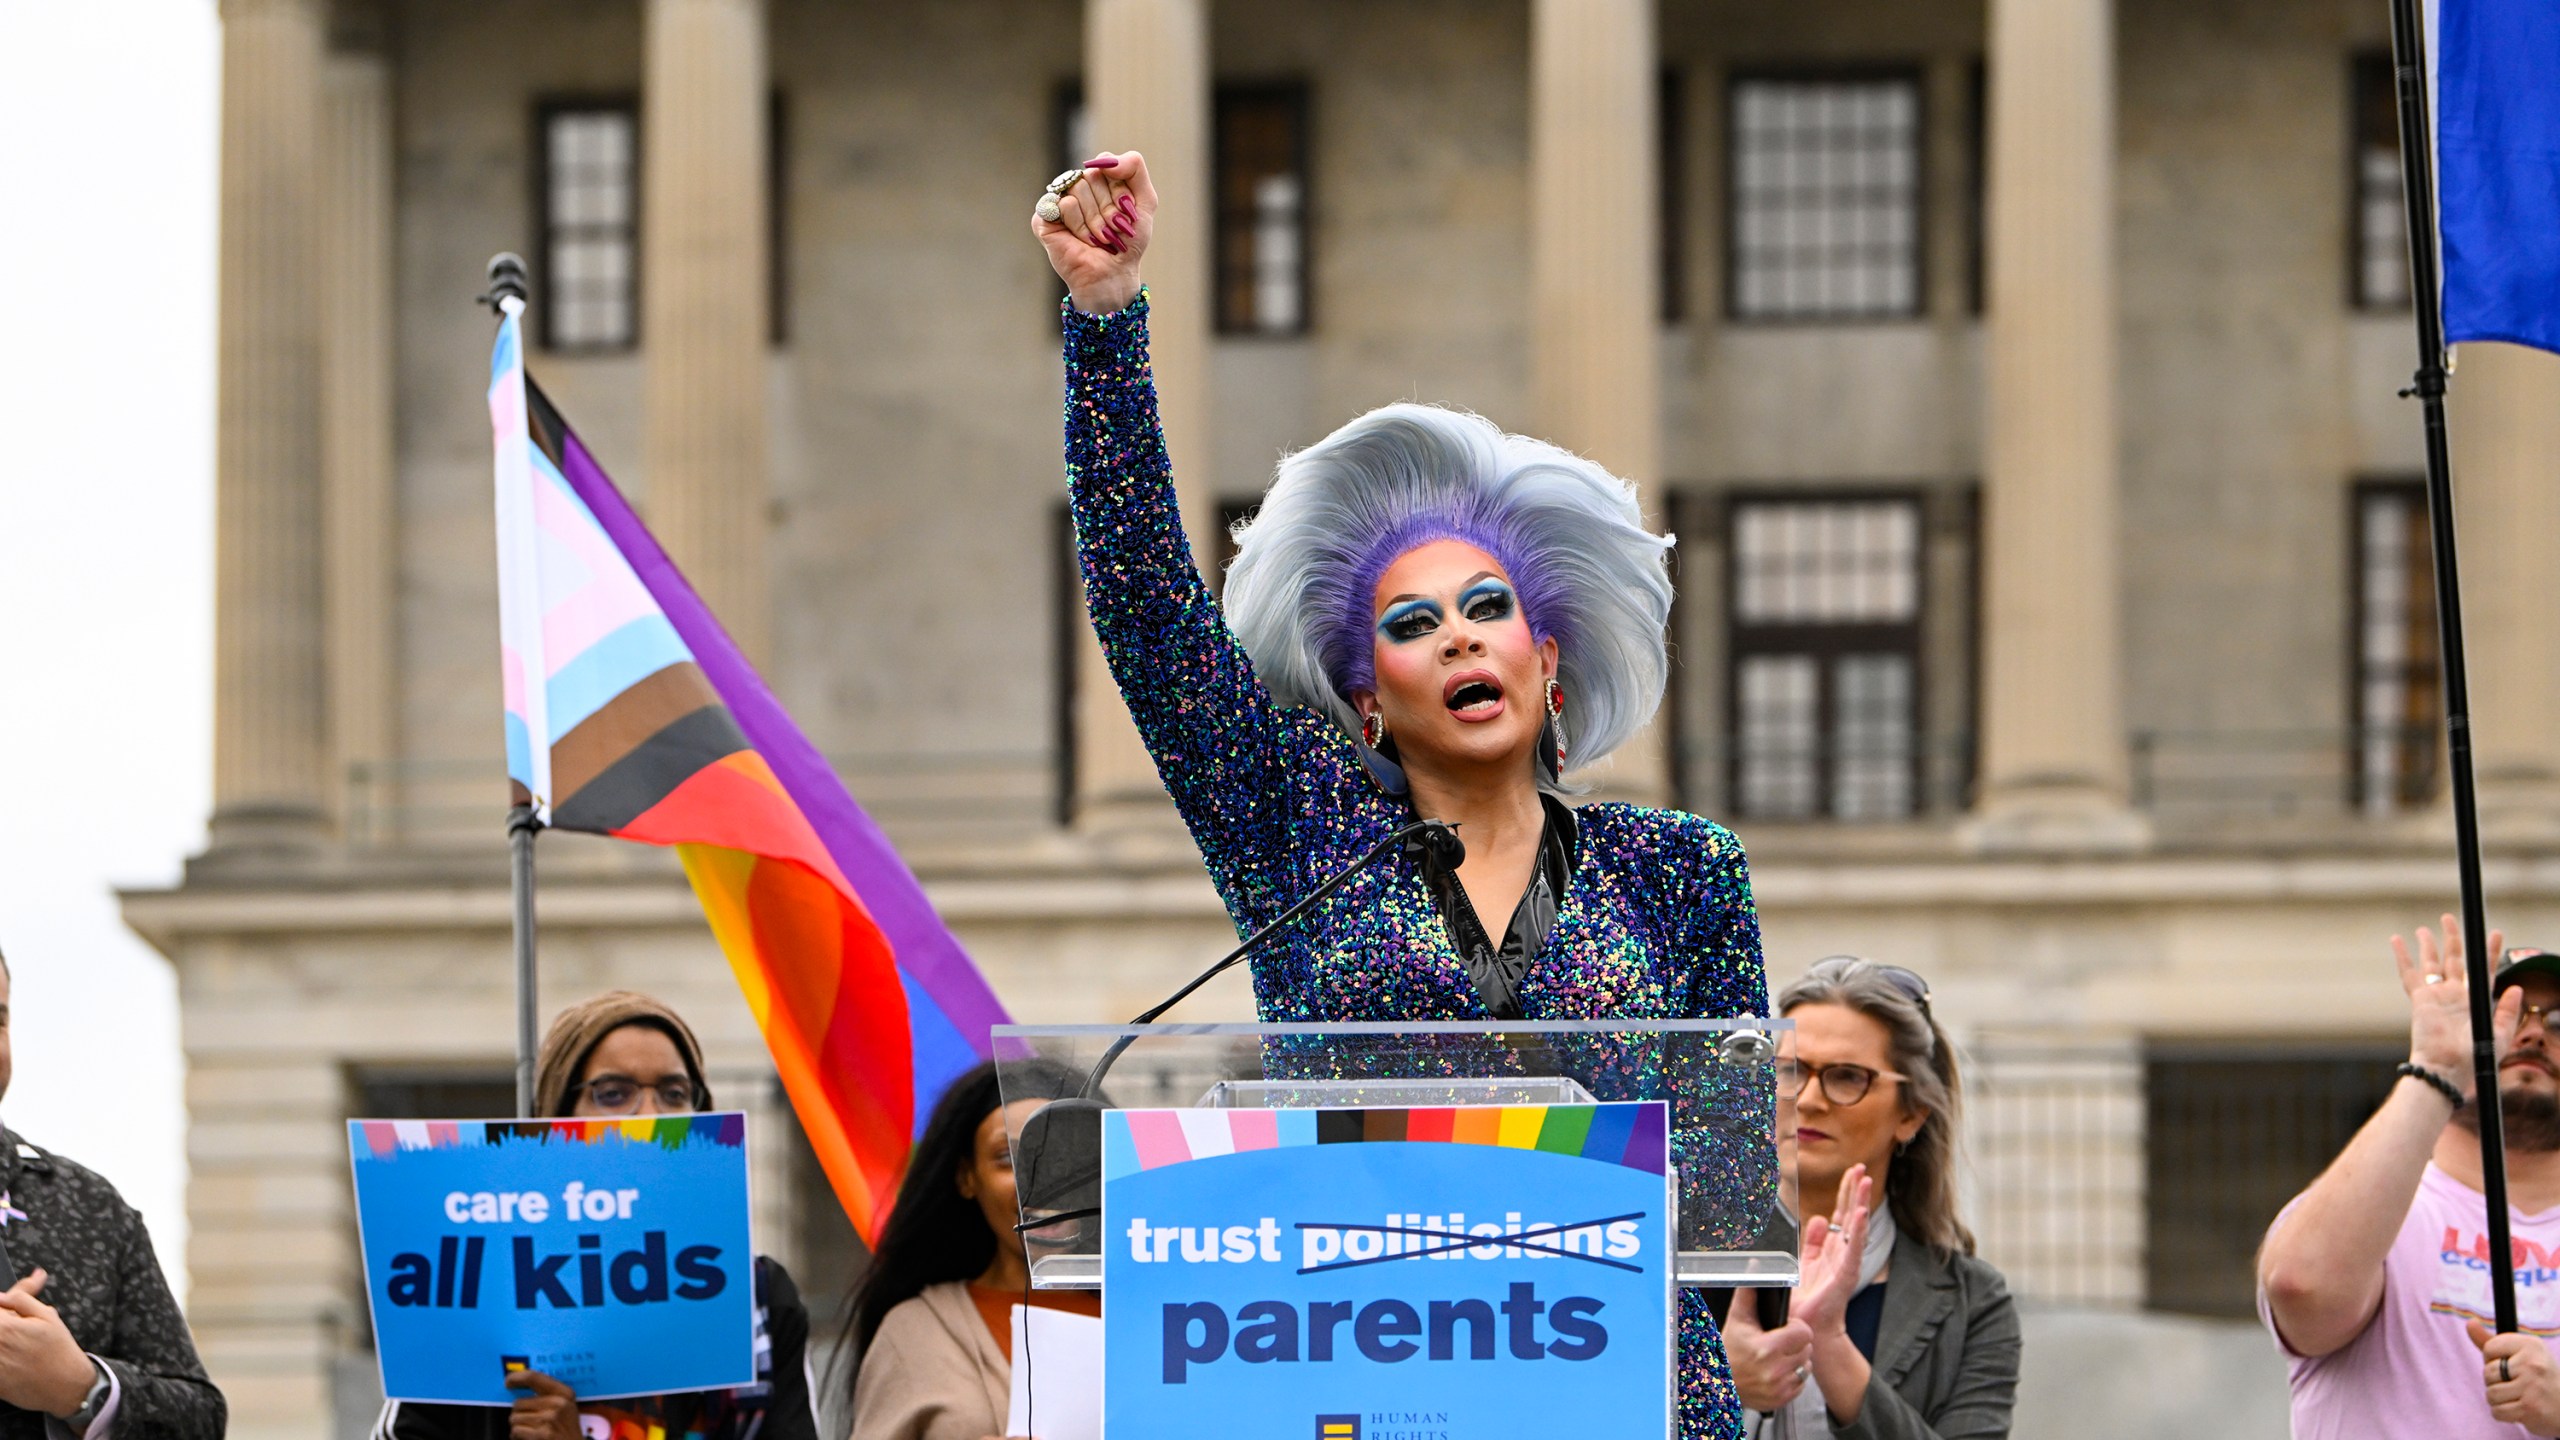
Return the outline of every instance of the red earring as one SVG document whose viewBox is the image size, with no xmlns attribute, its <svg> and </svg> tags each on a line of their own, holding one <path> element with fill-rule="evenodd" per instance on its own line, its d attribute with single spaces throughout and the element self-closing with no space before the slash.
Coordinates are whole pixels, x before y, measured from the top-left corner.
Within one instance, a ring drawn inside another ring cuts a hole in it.
<svg viewBox="0 0 2560 1440">
<path fill-rule="evenodd" d="M 1546 692 L 1546 702 L 1548 726 L 1553 745 L 1555 769 L 1560 776 L 1566 767 L 1567 753 L 1562 718 L 1565 708 L 1564 692 L 1558 680 L 1550 679 Z"/>
<path fill-rule="evenodd" d="M 1381 712 L 1371 712 L 1362 718 L 1360 734 L 1363 744 L 1373 751 L 1381 750 L 1387 735 L 1387 726 Z"/>
</svg>

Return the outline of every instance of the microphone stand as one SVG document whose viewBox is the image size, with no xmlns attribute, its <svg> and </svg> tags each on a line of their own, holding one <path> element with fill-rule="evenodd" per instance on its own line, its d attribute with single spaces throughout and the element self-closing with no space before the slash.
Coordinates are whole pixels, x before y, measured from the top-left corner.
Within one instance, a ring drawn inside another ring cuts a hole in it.
<svg viewBox="0 0 2560 1440">
<path fill-rule="evenodd" d="M 1042 1200 L 1080 1191 L 1099 1177 L 1099 1091 L 1107 1073 L 1138 1036 L 1124 1033 L 1111 1044 L 1093 1066 L 1077 1095 L 1054 1099 L 1027 1120 L 1015 1146 L 1018 1197 L 1027 1218 L 1012 1228 L 1022 1234 L 1101 1214 L 1097 1205 L 1074 1205 L 1029 1216 Z M 1463 861 L 1465 850 L 1454 823 L 1435 820 L 1416 820 L 1397 827 L 1163 1001 L 1141 1013 L 1130 1025 L 1148 1025 L 1216 976 L 1230 968 L 1389 849 L 1401 845 L 1408 854 L 1432 856 L 1452 868 Z M 1089 1134 L 1081 1117 L 1092 1116 Z"/>
<path fill-rule="evenodd" d="M 1435 855 L 1452 868 L 1464 859 L 1464 846 L 1454 823 L 1423 819 L 1399 826 L 1163 1001 L 1141 1013 L 1129 1023 L 1132 1027 L 1152 1023 L 1182 1000 L 1253 952 L 1259 945 L 1336 890 L 1392 846 L 1403 845 L 1408 853 Z M 1125 1034 L 1114 1041 L 1096 1063 L 1085 1082 L 1080 1098 L 1090 1099 L 1097 1095 L 1103 1078 L 1137 1037 Z"/>
</svg>

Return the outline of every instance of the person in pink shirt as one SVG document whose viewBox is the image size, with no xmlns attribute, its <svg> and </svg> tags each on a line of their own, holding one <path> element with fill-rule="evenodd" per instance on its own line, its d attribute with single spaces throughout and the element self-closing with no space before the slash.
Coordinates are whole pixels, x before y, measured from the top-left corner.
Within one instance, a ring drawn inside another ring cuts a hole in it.
<svg viewBox="0 0 2560 1440">
<path fill-rule="evenodd" d="M 2411 1011 L 2411 1053 L 2390 1096 L 2321 1176 L 2278 1215 L 2258 1255 L 2259 1311 L 2289 1360 L 2295 1440 L 2425 1436 L 2433 1440 L 2491 1440 L 2560 1435 L 2560 1370 L 2547 1341 L 2560 1333 L 2560 954 L 2509 951 L 2495 978 L 2500 1103 L 2505 1132 L 2519 1332 L 2491 1334 L 2491 1269 L 2471 1058 L 2466 974 L 2457 922 L 2447 914 L 2442 937 L 2421 928 L 2415 958 L 2399 936 L 2392 941 Z"/>
</svg>

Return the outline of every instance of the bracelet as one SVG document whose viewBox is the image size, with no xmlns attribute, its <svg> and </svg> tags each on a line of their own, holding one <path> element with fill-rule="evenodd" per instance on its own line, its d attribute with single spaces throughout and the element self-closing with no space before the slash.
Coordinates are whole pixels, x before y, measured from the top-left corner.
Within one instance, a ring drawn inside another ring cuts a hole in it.
<svg viewBox="0 0 2560 1440">
<path fill-rule="evenodd" d="M 2433 1070 L 2412 1062 L 2405 1062 L 2395 1068 L 2395 1076 L 2413 1078 L 2421 1081 L 2439 1093 L 2458 1110 L 2468 1103 L 2458 1086 Z"/>
</svg>

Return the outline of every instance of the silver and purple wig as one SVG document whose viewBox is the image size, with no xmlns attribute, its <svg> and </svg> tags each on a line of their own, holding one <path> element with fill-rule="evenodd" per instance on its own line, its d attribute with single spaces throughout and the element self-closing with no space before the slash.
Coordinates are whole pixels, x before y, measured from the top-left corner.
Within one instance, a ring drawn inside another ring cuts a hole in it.
<svg viewBox="0 0 2560 1440">
<path fill-rule="evenodd" d="M 1423 543 L 1453 538 L 1487 551 L 1508 571 L 1533 637 L 1557 640 L 1572 761 L 1577 767 L 1609 754 L 1647 721 L 1659 705 L 1666 678 L 1665 628 L 1672 596 L 1664 558 L 1671 539 L 1647 532 L 1633 487 L 1598 466 L 1546 442 L 1506 433 L 1480 416 L 1433 406 L 1397 403 L 1371 411 L 1283 461 L 1255 517 L 1236 528 L 1237 555 L 1227 574 L 1225 610 L 1261 681 L 1281 703 L 1315 707 L 1356 738 L 1360 720 L 1349 696 L 1373 685 L 1374 587 L 1393 560 Z"/>
</svg>

